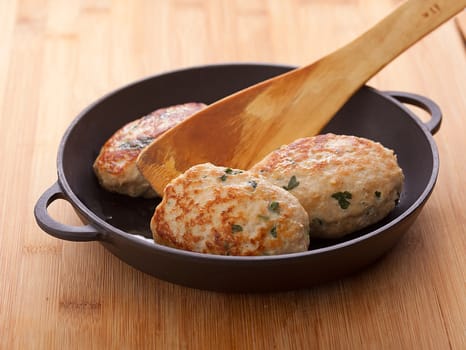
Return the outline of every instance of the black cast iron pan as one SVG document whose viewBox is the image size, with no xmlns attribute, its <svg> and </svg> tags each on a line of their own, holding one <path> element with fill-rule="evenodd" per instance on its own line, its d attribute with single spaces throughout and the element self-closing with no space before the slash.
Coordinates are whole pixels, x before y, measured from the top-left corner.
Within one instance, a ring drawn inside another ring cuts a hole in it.
<svg viewBox="0 0 466 350">
<path fill-rule="evenodd" d="M 122 88 L 100 99 L 83 111 L 72 123 L 66 132 L 59 147 L 57 164 L 59 180 L 39 198 L 35 208 L 35 217 L 40 227 L 49 234 L 62 239 L 74 241 L 98 241 L 119 258 L 138 269 L 161 279 L 190 287 L 222 291 L 273 291 L 303 288 L 350 274 L 377 260 L 393 246 L 413 222 L 433 190 L 439 170 L 438 152 L 432 136 L 440 127 L 441 113 L 437 105 L 427 98 L 412 94 L 395 92 L 381 92 L 367 86 L 360 89 L 344 106 L 323 131 L 367 137 L 395 150 L 405 175 L 405 185 L 399 204 L 391 214 L 379 223 L 337 241 L 327 240 L 313 241 L 308 252 L 276 256 L 248 257 L 220 256 L 183 251 L 155 244 L 151 238 L 149 222 L 158 200 L 135 199 L 107 192 L 99 186 L 92 169 L 92 164 L 104 142 L 122 125 L 155 109 L 175 104 L 194 101 L 211 103 L 240 89 L 292 69 L 288 66 L 252 64 L 227 64 L 198 67 L 166 73 L 145 79 Z M 80 227 L 73 227 L 56 222 L 47 213 L 48 204 L 59 198 L 69 201 L 86 224 Z M 431 116 L 430 122 L 422 123 L 403 103 L 415 105 L 427 111 Z"/>
</svg>

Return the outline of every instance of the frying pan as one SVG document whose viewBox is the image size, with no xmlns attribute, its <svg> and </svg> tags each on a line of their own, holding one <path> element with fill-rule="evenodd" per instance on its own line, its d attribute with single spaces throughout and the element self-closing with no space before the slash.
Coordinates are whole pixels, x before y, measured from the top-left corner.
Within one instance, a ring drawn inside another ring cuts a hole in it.
<svg viewBox="0 0 466 350">
<path fill-rule="evenodd" d="M 92 164 L 104 142 L 118 129 L 126 123 L 161 107 L 193 101 L 211 103 L 236 91 L 294 68 L 289 66 L 260 64 L 220 64 L 183 69 L 150 77 L 119 89 L 101 98 L 81 112 L 67 129 L 59 146 L 57 163 L 58 179 L 37 201 L 34 211 L 37 223 L 46 233 L 61 239 L 73 241 L 99 241 L 105 248 L 130 265 L 157 278 L 182 285 L 202 289 L 233 292 L 272 291 L 306 288 L 353 273 L 374 262 L 391 249 L 414 221 L 433 190 L 439 171 L 438 151 L 432 136 L 440 126 L 442 117 L 439 107 L 427 98 L 409 93 L 393 92 L 382 92 L 364 85 L 340 110 L 322 132 L 354 135 L 375 140 L 394 150 L 405 175 L 404 189 L 397 207 L 382 221 L 339 240 L 316 240 L 312 242 L 309 251 L 284 255 L 252 257 L 222 256 L 184 251 L 153 243 L 149 227 L 150 219 L 159 200 L 132 198 L 108 192 L 100 187 L 93 172 Z M 70 202 L 85 224 L 84 226 L 70 226 L 57 222 L 48 215 L 46 207 L 56 199 L 64 199 Z M 427 111 L 432 118 L 427 122 L 422 122 L 405 104 L 415 105 Z"/>
</svg>

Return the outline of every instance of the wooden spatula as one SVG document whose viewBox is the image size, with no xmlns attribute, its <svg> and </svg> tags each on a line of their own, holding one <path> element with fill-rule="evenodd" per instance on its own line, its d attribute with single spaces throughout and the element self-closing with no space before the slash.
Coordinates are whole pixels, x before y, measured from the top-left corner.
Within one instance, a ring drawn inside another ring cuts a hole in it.
<svg viewBox="0 0 466 350">
<path fill-rule="evenodd" d="M 350 97 L 368 80 L 388 63 L 424 36 L 466 7 L 466 0 L 410 0 L 404 3 L 371 29 L 347 45 L 312 64 L 258 84 L 220 100 L 192 116 L 157 139 L 139 155 L 137 166 L 157 192 L 161 193 L 168 182 L 191 166 L 203 162 L 243 169 L 247 169 L 273 149 L 301 137 L 316 135 Z"/>
</svg>

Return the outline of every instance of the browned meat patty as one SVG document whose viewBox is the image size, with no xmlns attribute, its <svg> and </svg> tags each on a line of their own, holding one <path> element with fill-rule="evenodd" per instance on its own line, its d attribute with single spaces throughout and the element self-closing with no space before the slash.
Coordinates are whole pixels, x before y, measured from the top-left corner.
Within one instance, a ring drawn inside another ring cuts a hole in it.
<svg viewBox="0 0 466 350">
<path fill-rule="evenodd" d="M 143 149 L 151 143 L 155 138 L 176 125 L 188 117 L 206 106 L 204 103 L 186 103 L 156 110 L 148 115 L 127 124 L 117 131 L 103 146 L 99 154 L 94 163 L 94 171 L 101 185 L 105 188 L 110 191 L 135 197 L 141 196 L 146 197 L 154 197 L 157 195 L 136 167 L 136 162 L 137 158 Z"/>
<path fill-rule="evenodd" d="M 177 248 L 197 252 L 224 255 L 263 255 L 282 254 L 307 251 L 309 243 L 309 228 L 308 217 L 304 209 L 296 198 L 285 190 L 245 171 L 216 166 L 208 163 L 194 166 L 168 184 L 165 189 L 163 199 L 156 209 L 151 222 L 151 229 L 156 242 Z"/>
<path fill-rule="evenodd" d="M 395 207 L 401 193 L 404 176 L 393 151 L 376 142 L 363 138 L 352 136 L 327 134 L 299 139 L 274 151 L 249 170 L 255 174 L 262 176 L 273 184 L 285 188 L 292 194 L 297 197 L 309 215 L 311 237 L 338 238 L 381 220 Z"/>
</svg>

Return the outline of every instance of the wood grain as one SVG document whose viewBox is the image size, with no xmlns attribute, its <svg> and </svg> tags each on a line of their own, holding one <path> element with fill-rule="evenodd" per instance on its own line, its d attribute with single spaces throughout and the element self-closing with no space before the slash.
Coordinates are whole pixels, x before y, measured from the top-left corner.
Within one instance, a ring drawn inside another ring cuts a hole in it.
<svg viewBox="0 0 466 350">
<path fill-rule="evenodd" d="M 274 150 L 299 138 L 316 135 L 325 127 L 335 114 L 358 89 L 396 57 L 432 31 L 462 10 L 466 5 L 466 0 L 411 0 L 398 7 L 377 24 L 343 47 L 307 65 L 242 90 L 224 98 L 197 112 L 182 123 L 163 134 L 142 151 L 137 161 L 137 167 L 156 192 L 161 194 L 169 182 L 194 165 L 208 162 L 237 169 L 248 169 Z"/>
<path fill-rule="evenodd" d="M 466 349 L 466 213 L 464 209 L 466 164 L 464 155 L 466 122 L 466 56 L 462 39 L 452 20 L 403 54 L 371 80 L 370 84 L 382 90 L 403 90 L 428 96 L 441 105 L 445 120 L 435 138 L 440 152 L 441 168 L 436 188 L 415 224 L 390 254 L 360 274 L 308 290 L 265 294 L 222 294 L 185 288 L 152 278 L 124 264 L 97 243 L 71 243 L 52 238 L 38 228 L 31 213 L 38 196 L 56 180 L 56 152 L 62 135 L 76 114 L 101 95 L 133 80 L 165 70 L 200 64 L 237 61 L 260 61 L 303 65 L 339 47 L 374 24 L 401 2 L 390 0 L 291 0 L 230 1 L 196 0 L 125 1 L 117 0 L 8 0 L 0 3 L 0 185 L 0 349 L 124 348 L 191 349 L 227 348 L 288 349 L 312 348 L 321 349 Z M 78 225 L 79 221 L 68 203 L 57 200 L 50 209 L 51 215 L 64 224 Z"/>
</svg>

